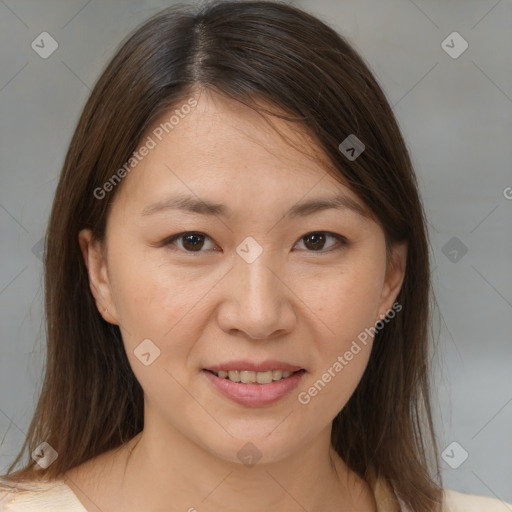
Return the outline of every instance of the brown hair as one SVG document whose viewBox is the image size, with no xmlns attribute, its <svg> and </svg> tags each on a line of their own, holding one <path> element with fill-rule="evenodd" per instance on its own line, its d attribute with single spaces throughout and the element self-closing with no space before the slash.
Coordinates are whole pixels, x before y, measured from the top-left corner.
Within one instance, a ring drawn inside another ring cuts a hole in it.
<svg viewBox="0 0 512 512">
<path fill-rule="evenodd" d="M 347 41 L 319 19 L 284 3 L 263 1 L 227 2 L 169 8 L 150 19 L 129 36 L 102 74 L 84 108 L 66 156 L 55 197 L 46 236 L 45 267 L 45 302 L 47 326 L 47 365 L 42 390 L 25 442 L 7 474 L 11 480 L 54 478 L 93 457 L 127 442 L 143 428 L 143 392 L 129 365 L 118 326 L 105 322 L 97 309 L 78 242 L 78 231 L 89 226 L 98 239 L 103 239 L 110 201 L 94 199 L 94 190 L 103 185 L 128 160 L 153 121 L 195 91 L 205 88 L 250 106 L 257 111 L 286 118 L 311 135 L 328 158 L 336 177 L 360 197 L 384 229 L 388 245 L 396 241 L 408 242 L 407 269 L 397 300 L 404 308 L 384 329 L 377 331 L 367 369 L 349 401 L 333 422 L 331 443 L 347 465 L 364 478 L 372 468 L 394 488 L 400 498 L 415 512 L 437 511 L 441 499 L 440 486 L 431 478 L 431 463 L 436 478 L 440 478 L 430 404 L 429 370 L 430 280 L 426 221 L 409 155 L 393 113 L 372 72 Z M 22 469 L 12 472 L 26 448 L 30 454 L 44 440 L 60 455 L 45 471 L 35 471 L 37 464 L 30 457 Z M 365 152 L 350 162 L 337 146 L 352 133 L 365 144 Z M 276 106 L 276 112 L 267 111 L 262 104 Z"/>
</svg>

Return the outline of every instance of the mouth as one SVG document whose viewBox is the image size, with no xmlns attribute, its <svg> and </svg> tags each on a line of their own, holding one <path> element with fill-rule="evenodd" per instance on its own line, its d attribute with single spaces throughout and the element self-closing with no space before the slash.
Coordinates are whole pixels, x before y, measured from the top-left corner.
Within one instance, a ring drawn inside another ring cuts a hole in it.
<svg viewBox="0 0 512 512">
<path fill-rule="evenodd" d="M 230 369 L 216 368 L 203 369 L 201 373 L 206 377 L 206 381 L 215 392 L 235 403 L 247 407 L 265 407 L 276 403 L 291 393 L 299 384 L 307 372 L 302 368 L 288 366 L 288 369 L 276 368 L 263 371 L 235 369 L 230 364 Z"/>
<path fill-rule="evenodd" d="M 216 371 L 205 369 L 205 371 L 209 372 L 221 379 L 225 379 L 235 383 L 268 385 L 274 382 L 286 379 L 297 373 L 304 373 L 305 369 L 301 369 L 294 371 L 279 369 L 264 371 L 240 370 L 222 370 Z"/>
</svg>

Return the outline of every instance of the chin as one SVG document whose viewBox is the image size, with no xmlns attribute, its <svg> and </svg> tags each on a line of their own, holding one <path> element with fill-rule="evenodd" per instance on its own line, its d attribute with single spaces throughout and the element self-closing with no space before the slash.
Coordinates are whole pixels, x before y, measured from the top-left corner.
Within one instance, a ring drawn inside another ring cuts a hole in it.
<svg viewBox="0 0 512 512">
<path fill-rule="evenodd" d="M 271 464 L 281 462 L 302 449 L 300 441 L 296 435 L 292 436 L 286 432 L 278 433 L 276 427 L 280 421 L 274 421 L 273 426 L 274 432 L 270 429 L 261 430 L 253 435 L 249 434 L 246 429 L 244 433 L 239 434 L 231 429 L 226 424 L 225 428 L 235 436 L 231 438 L 226 432 L 222 439 L 218 437 L 214 439 L 202 439 L 202 443 L 203 447 L 215 456 L 225 461 L 244 466 L 250 467 L 256 464 Z"/>
</svg>

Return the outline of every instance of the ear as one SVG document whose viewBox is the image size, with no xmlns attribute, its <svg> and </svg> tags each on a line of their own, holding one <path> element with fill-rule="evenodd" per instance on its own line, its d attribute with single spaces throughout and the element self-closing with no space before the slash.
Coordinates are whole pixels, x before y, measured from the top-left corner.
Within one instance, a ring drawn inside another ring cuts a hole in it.
<svg viewBox="0 0 512 512">
<path fill-rule="evenodd" d="M 95 239 L 90 229 L 84 229 L 79 232 L 79 244 L 88 272 L 90 288 L 96 302 L 97 307 L 104 320 L 110 323 L 118 325 L 116 309 L 112 294 L 108 273 L 107 262 L 103 243 L 99 240 Z"/>
<path fill-rule="evenodd" d="M 407 242 L 400 242 L 393 245 L 391 249 L 391 254 L 388 260 L 385 279 L 384 281 L 379 309 L 379 320 L 385 317 L 392 307 L 400 291 L 405 275 L 407 256 Z"/>
</svg>

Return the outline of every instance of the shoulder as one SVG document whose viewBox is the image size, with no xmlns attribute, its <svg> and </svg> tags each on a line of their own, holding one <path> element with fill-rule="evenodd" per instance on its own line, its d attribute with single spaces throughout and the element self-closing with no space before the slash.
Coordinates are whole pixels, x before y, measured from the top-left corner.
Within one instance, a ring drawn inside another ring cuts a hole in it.
<svg viewBox="0 0 512 512">
<path fill-rule="evenodd" d="M 55 512 L 85 512 L 85 508 L 81 504 L 71 490 L 64 482 L 59 480 L 48 482 L 27 482 L 22 485 L 13 486 L 3 479 L 0 478 L 0 512 L 40 512 L 44 510 Z"/>
<path fill-rule="evenodd" d="M 512 505 L 496 498 L 461 493 L 453 490 L 446 489 L 444 492 L 444 512 L 507 512 L 507 510 L 512 512 Z"/>
</svg>

